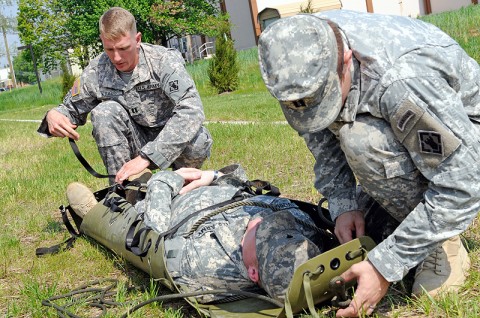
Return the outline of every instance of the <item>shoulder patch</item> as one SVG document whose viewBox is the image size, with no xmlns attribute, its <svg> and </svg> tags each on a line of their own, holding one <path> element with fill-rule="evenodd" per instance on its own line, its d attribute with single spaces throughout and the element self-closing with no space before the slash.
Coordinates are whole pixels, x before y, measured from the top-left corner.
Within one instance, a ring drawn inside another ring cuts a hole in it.
<svg viewBox="0 0 480 318">
<path fill-rule="evenodd" d="M 71 95 L 72 97 L 77 95 L 80 94 L 81 88 L 81 79 L 79 78 L 77 78 L 74 83 L 70 91 L 71 91 Z"/>
<path fill-rule="evenodd" d="M 415 103 L 415 99 L 409 95 L 401 102 L 396 112 L 392 118 L 391 125 L 392 129 L 397 137 L 412 155 L 416 154 L 420 156 L 426 166 L 436 167 L 452 154 L 459 146 L 461 142 L 439 119 L 425 109 Z"/>
<path fill-rule="evenodd" d="M 442 135 L 437 132 L 433 131 L 425 131 L 419 130 L 418 133 L 419 146 L 420 152 L 427 154 L 443 155 Z"/>
<path fill-rule="evenodd" d="M 173 81 L 169 81 L 168 85 L 169 87 L 169 91 L 170 93 L 177 92 L 179 89 L 179 85 L 178 80 L 171 80 Z"/>
</svg>

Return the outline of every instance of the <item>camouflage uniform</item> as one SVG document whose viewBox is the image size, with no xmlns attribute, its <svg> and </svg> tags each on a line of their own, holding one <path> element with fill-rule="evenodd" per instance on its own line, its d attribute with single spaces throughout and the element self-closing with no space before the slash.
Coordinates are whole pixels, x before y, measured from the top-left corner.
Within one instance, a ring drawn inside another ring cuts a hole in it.
<svg viewBox="0 0 480 318">
<path fill-rule="evenodd" d="M 432 252 L 439 243 L 464 231 L 476 216 L 480 208 L 480 67 L 454 40 L 432 25 L 407 17 L 376 15 L 340 10 L 314 14 L 318 18 L 330 20 L 338 24 L 346 47 L 353 51 L 352 85 L 343 107 L 328 128 L 317 131 L 301 131 L 303 120 L 300 116 L 288 118 L 291 125 L 298 130 L 316 159 L 314 169 L 316 177 L 315 186 L 328 200 L 332 218 L 336 219 L 341 213 L 365 208 L 358 204 L 356 178 L 364 190 L 401 223 L 393 233 L 368 254 L 369 260 L 389 282 L 398 281 Z M 279 74 L 286 72 L 279 64 Z M 296 76 L 291 70 L 288 76 Z M 265 48 L 265 57 L 269 54 Z"/>
<path fill-rule="evenodd" d="M 172 278 L 186 291 L 198 291 L 222 288 L 238 290 L 240 289 L 253 291 L 257 289 L 257 285 L 250 280 L 243 261 L 240 243 L 250 220 L 257 217 L 264 217 L 274 213 L 269 208 L 257 206 L 239 206 L 227 210 L 217 215 L 205 218 L 191 234 L 185 235 L 197 221 L 215 209 L 204 211 L 181 226 L 173 237 L 165 240 L 165 251 L 167 267 Z M 231 199 L 243 185 L 241 180 L 245 180 L 245 173 L 239 166 L 233 165 L 220 170 L 225 174 L 218 179 L 210 186 L 198 188 L 183 195 L 177 195 L 184 183 L 184 179 L 174 172 L 168 171 L 160 171 L 149 180 L 146 198 L 135 205 L 136 210 L 140 213 L 144 213 L 145 223 L 160 233 L 172 227 L 194 212 Z M 251 200 L 279 207 L 306 222 L 313 222 L 308 215 L 297 208 L 295 204 L 286 199 L 273 196 L 262 195 L 249 198 Z M 218 296 L 206 295 L 198 298 L 199 302 L 208 302 L 225 296 Z M 302 234 L 313 237 L 315 232 L 298 224 Z M 286 275 L 271 275 L 278 279 L 285 280 Z M 285 252 L 281 258 L 296 259 L 295 254 L 285 258 Z M 297 260 L 300 264 L 308 259 Z M 274 268 L 270 268 L 270 273 L 274 273 Z M 251 196 L 244 193 L 245 198 Z"/>
<path fill-rule="evenodd" d="M 202 124 L 205 118 L 201 101 L 193 81 L 185 69 L 183 59 L 176 51 L 159 46 L 142 43 L 139 52 L 139 61 L 130 79 L 126 84 L 105 53 L 92 60 L 64 99 L 63 103 L 55 109 L 69 118 L 74 125 L 84 125 L 90 111 L 93 128 L 93 135 L 97 143 L 99 151 L 109 174 L 114 175 L 128 161 L 139 155 L 141 150 L 157 168 L 164 169 L 174 165 L 175 169 L 185 166 L 198 168 L 210 154 L 212 140 L 210 134 Z M 48 126 L 44 118 L 38 132 L 48 136 Z"/>
</svg>

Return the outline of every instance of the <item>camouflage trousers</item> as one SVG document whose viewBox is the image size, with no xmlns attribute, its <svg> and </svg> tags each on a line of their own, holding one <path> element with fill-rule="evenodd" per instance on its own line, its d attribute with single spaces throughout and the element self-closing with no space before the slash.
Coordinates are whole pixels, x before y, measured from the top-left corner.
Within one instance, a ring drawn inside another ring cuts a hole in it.
<svg viewBox="0 0 480 318">
<path fill-rule="evenodd" d="M 353 124 L 343 126 L 339 131 L 340 142 L 350 167 L 354 173 L 363 191 L 359 195 L 359 201 L 368 202 L 368 195 L 381 205 L 393 217 L 400 222 L 423 200 L 423 196 L 428 187 L 428 181 L 415 166 L 408 151 L 399 141 L 386 121 L 372 116 L 358 115 Z M 473 122 L 476 126 L 480 134 L 480 124 Z"/>
<path fill-rule="evenodd" d="M 96 141 L 100 155 L 103 161 L 109 175 L 115 175 L 117 172 L 125 163 L 138 156 L 143 146 L 157 137 L 162 128 L 151 128 L 140 126 L 132 119 L 128 113 L 118 102 L 111 101 L 101 103 L 94 108 L 91 113 L 91 119 L 93 127 L 92 134 Z M 212 139 L 207 129 L 202 127 L 192 141 L 170 166 L 174 169 L 185 167 L 191 167 L 200 168 L 205 160 L 210 156 L 210 151 L 212 143 Z M 159 168 L 164 169 L 169 167 L 158 167 L 152 164 L 150 168 L 153 169 Z M 109 183 L 113 183 L 113 179 L 111 179 Z"/>
</svg>

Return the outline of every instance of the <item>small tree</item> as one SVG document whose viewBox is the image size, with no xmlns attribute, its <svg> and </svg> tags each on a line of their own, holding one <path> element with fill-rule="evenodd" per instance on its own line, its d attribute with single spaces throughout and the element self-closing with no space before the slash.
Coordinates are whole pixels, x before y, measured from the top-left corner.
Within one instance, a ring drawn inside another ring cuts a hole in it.
<svg viewBox="0 0 480 318">
<path fill-rule="evenodd" d="M 64 94 L 60 97 L 63 98 L 72 87 L 76 79 L 76 76 L 70 73 L 70 71 L 65 60 L 61 62 L 62 76 L 62 94 Z"/>
<path fill-rule="evenodd" d="M 303 13 L 315 13 L 316 11 L 313 7 L 312 0 L 308 0 L 308 2 L 306 6 L 304 8 L 303 5 L 300 5 L 300 12 Z"/>
<path fill-rule="evenodd" d="M 37 81 L 36 76 L 32 60 L 31 61 L 30 50 L 22 50 L 13 60 L 14 69 L 16 80 L 17 82 L 26 83 L 33 83 Z"/>
<path fill-rule="evenodd" d="M 210 61 L 208 69 L 208 75 L 210 83 L 217 91 L 220 94 L 224 92 L 231 92 L 238 88 L 239 82 L 239 76 L 238 78 L 239 68 L 237 58 L 237 53 L 234 47 L 234 44 L 228 33 L 229 29 L 225 29 L 221 36 L 217 37 L 215 46 L 216 50 L 214 57 Z"/>
</svg>

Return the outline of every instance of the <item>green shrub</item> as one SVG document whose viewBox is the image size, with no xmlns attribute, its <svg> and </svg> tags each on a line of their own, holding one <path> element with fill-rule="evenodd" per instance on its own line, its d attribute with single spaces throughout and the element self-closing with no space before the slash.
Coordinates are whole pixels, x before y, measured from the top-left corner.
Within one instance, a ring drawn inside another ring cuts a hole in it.
<svg viewBox="0 0 480 318">
<path fill-rule="evenodd" d="M 222 32 L 223 35 L 217 37 L 215 46 L 216 48 L 215 56 L 210 61 L 208 71 L 208 75 L 210 83 L 213 87 L 215 87 L 218 93 L 229 92 L 236 90 L 239 84 L 239 68 L 237 58 L 237 53 L 234 47 L 234 42 L 226 32 Z"/>
<path fill-rule="evenodd" d="M 62 64 L 61 62 L 62 76 L 62 94 L 64 95 L 60 96 L 63 98 L 72 87 L 75 80 L 76 80 L 76 76 L 70 73 L 70 72 L 65 62 L 63 62 Z"/>
</svg>

